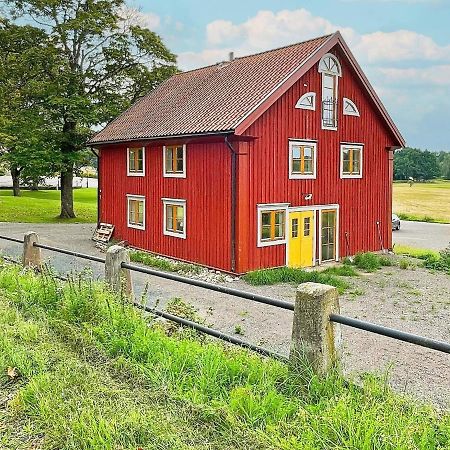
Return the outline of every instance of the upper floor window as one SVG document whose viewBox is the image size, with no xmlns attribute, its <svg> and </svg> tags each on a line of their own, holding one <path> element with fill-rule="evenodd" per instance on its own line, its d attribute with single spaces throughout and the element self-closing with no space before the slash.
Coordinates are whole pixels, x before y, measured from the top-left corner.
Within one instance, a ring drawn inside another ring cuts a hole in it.
<svg viewBox="0 0 450 450">
<path fill-rule="evenodd" d="M 363 145 L 347 144 L 342 144 L 340 151 L 340 174 L 341 178 L 362 178 L 363 149 Z"/>
<path fill-rule="evenodd" d="M 359 111 L 356 105 L 353 101 L 349 99 L 344 97 L 343 100 L 343 114 L 346 115 L 355 116 L 359 117 L 360 115 Z"/>
<path fill-rule="evenodd" d="M 309 92 L 302 95 L 297 102 L 295 106 L 298 109 L 315 110 L 316 106 L 315 107 L 316 101 L 316 93 L 314 92 Z"/>
<path fill-rule="evenodd" d="M 164 224 L 163 233 L 166 235 L 183 238 L 186 238 L 186 201 L 177 199 L 163 199 L 164 215 Z"/>
<path fill-rule="evenodd" d="M 338 79 L 342 74 L 340 63 L 336 57 L 332 54 L 328 53 L 322 57 L 319 63 L 319 72 L 322 73 L 322 128 L 336 130 L 337 128 L 337 109 L 338 87 Z"/>
<path fill-rule="evenodd" d="M 164 177 L 173 177 L 186 178 L 186 145 L 174 145 L 172 146 L 164 146 L 163 151 Z"/>
<path fill-rule="evenodd" d="M 289 143 L 289 179 L 311 179 L 316 178 L 316 155 L 317 143 L 313 142 L 292 140 Z"/>
<path fill-rule="evenodd" d="M 127 148 L 127 172 L 128 176 L 145 176 L 145 147 L 137 147 L 135 148 Z"/>
<path fill-rule="evenodd" d="M 282 244 L 286 242 L 286 212 L 287 204 L 272 204 L 268 205 L 258 205 L 258 247 Z"/>
<path fill-rule="evenodd" d="M 145 230 L 145 196 L 129 195 L 127 197 L 127 224 L 129 228 L 133 228 Z"/>
</svg>

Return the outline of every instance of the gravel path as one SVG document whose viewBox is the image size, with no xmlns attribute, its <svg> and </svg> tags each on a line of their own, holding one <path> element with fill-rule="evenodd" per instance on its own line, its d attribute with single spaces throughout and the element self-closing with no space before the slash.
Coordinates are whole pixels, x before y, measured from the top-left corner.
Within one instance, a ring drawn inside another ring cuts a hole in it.
<svg viewBox="0 0 450 450">
<path fill-rule="evenodd" d="M 401 269 L 397 267 L 388 267 L 374 273 L 348 279 L 352 287 L 341 298 L 341 310 L 342 314 L 450 342 L 450 277 L 443 273 L 435 273 L 419 268 Z M 389 370 L 391 383 L 397 391 L 409 393 L 420 399 L 433 402 L 444 408 L 450 407 L 450 355 L 444 354 L 343 326 L 343 336 L 345 345 L 344 366 L 346 373 L 353 374 L 364 372 L 382 372 Z M 158 298 L 163 306 L 171 298 L 178 297 L 194 305 L 210 324 L 222 331 L 233 334 L 237 324 L 242 329 L 245 339 L 283 353 L 288 353 L 293 313 L 275 308 L 155 277 L 134 273 L 135 290 L 139 294 L 149 282 L 149 303 L 153 304 Z M 83 224 L 33 224 L 32 228 L 40 234 L 41 241 L 48 244 L 91 254 L 101 254 L 89 240 L 94 226 Z M 65 272 L 91 267 L 95 277 L 103 277 L 103 268 L 101 264 L 93 263 L 46 251 L 44 255 L 58 271 Z M 291 285 L 253 287 L 240 280 L 226 284 L 232 287 L 293 301 L 295 297 L 295 287 Z M 19 237 L 31 227 L 27 224 L 0 224 L 0 234 Z M 20 245 L 0 240 L 0 250 L 17 257 L 20 253 Z"/>
</svg>

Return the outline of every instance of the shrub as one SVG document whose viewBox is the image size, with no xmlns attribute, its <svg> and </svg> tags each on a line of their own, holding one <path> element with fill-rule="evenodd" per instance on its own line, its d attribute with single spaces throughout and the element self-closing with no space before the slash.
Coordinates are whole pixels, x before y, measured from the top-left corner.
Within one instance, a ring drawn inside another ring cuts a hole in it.
<svg viewBox="0 0 450 450">
<path fill-rule="evenodd" d="M 382 266 L 379 256 L 370 252 L 365 253 L 359 253 L 355 256 L 354 261 L 354 265 L 360 269 L 364 270 L 367 272 L 374 272 Z"/>
<path fill-rule="evenodd" d="M 315 271 L 308 271 L 301 269 L 285 267 L 259 270 L 247 273 L 242 278 L 251 285 L 272 285 L 278 283 L 295 283 L 300 284 L 306 282 L 313 282 L 336 286 L 341 294 L 348 286 L 348 285 L 345 281 L 330 273 Z"/>
</svg>

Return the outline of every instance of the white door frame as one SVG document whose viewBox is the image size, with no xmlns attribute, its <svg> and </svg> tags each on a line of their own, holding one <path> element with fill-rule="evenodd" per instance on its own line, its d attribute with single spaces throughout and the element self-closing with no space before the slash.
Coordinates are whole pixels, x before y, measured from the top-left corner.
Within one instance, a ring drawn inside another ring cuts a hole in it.
<svg viewBox="0 0 450 450">
<path fill-rule="evenodd" d="M 308 206 L 288 207 L 287 210 L 286 231 L 286 256 L 285 260 L 286 266 L 288 266 L 289 258 L 289 247 L 290 235 L 289 237 L 290 221 L 289 216 L 291 212 L 313 211 L 314 215 L 314 225 L 313 248 L 313 266 L 322 264 L 322 250 L 321 246 L 322 242 L 321 229 L 321 216 L 320 212 L 323 210 L 336 210 L 336 226 L 335 261 L 339 261 L 339 214 L 340 204 L 329 204 L 327 205 L 314 205 Z M 319 257 L 317 261 L 316 257 L 316 244 L 317 240 L 316 235 L 319 234 L 319 238 L 318 242 L 319 246 Z M 315 226 L 317 222 L 318 226 Z"/>
</svg>

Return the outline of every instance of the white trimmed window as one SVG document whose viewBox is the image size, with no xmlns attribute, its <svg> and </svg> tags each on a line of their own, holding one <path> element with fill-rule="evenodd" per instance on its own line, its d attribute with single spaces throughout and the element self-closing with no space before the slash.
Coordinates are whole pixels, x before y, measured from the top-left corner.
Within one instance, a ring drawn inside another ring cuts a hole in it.
<svg viewBox="0 0 450 450">
<path fill-rule="evenodd" d="M 328 53 L 321 58 L 318 71 L 322 74 L 322 128 L 324 129 L 337 130 L 337 121 L 338 117 L 337 113 L 338 85 L 338 77 L 342 76 L 342 70 L 339 62 L 335 55 Z"/>
<path fill-rule="evenodd" d="M 131 147 L 127 149 L 127 176 L 145 176 L 145 147 L 135 147 L 133 148 Z"/>
<path fill-rule="evenodd" d="M 286 243 L 286 213 L 288 204 L 271 204 L 269 205 L 258 205 L 257 211 L 258 215 L 258 247 L 277 245 Z"/>
<path fill-rule="evenodd" d="M 362 178 L 363 150 L 363 146 L 359 144 L 341 144 L 340 151 L 340 178 Z"/>
<path fill-rule="evenodd" d="M 317 154 L 317 143 L 315 142 L 295 140 L 289 140 L 289 179 L 316 179 Z"/>
<path fill-rule="evenodd" d="M 173 145 L 169 146 L 163 146 L 163 173 L 164 177 L 186 178 L 186 145 Z"/>
<path fill-rule="evenodd" d="M 309 92 L 302 95 L 297 102 L 295 106 L 295 108 L 300 109 L 311 110 L 315 110 L 316 108 L 316 93 L 314 92 Z"/>
<path fill-rule="evenodd" d="M 344 115 L 355 116 L 359 117 L 360 115 L 359 111 L 356 105 L 353 101 L 349 99 L 344 97 L 343 100 L 343 113 Z"/>
<path fill-rule="evenodd" d="M 133 228 L 138 229 L 145 230 L 145 196 L 127 195 L 127 224 L 129 228 Z"/>
<path fill-rule="evenodd" d="M 164 211 L 163 215 L 164 217 L 163 230 L 163 234 L 165 235 L 177 237 L 185 239 L 186 237 L 186 200 L 174 199 L 167 199 L 163 199 L 163 205 Z"/>
</svg>

